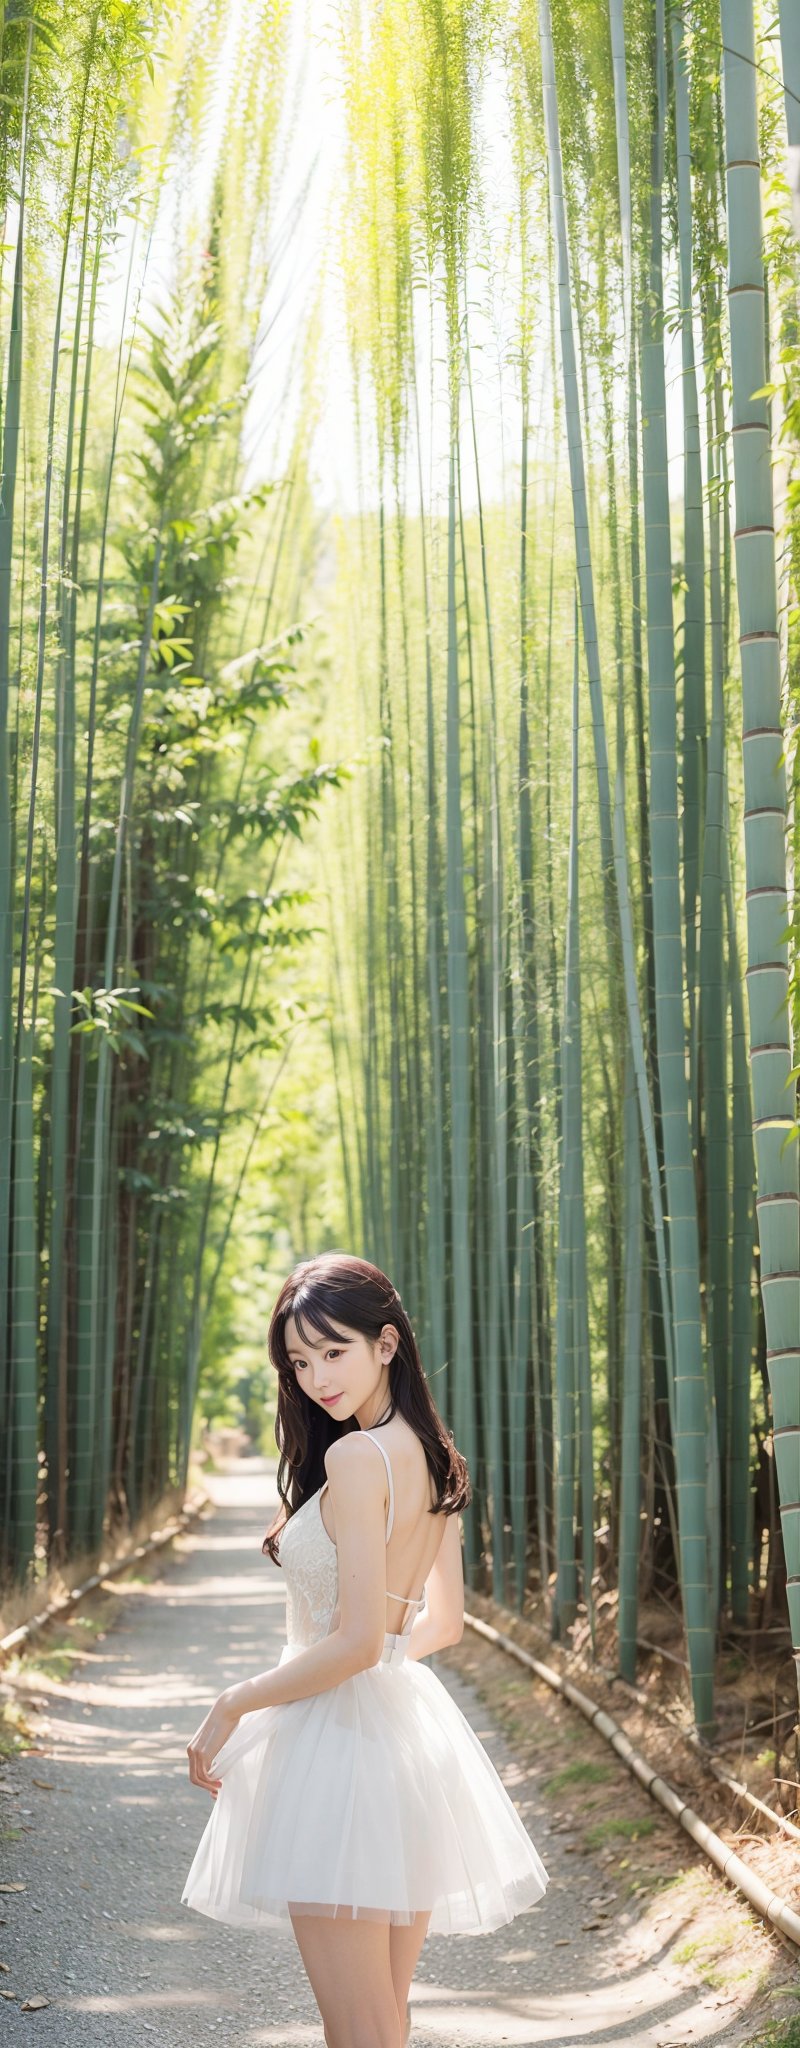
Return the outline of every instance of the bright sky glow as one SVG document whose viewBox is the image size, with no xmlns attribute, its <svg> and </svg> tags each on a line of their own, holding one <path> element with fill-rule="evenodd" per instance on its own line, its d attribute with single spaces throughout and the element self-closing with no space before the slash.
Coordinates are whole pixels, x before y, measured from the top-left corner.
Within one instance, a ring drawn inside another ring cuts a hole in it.
<svg viewBox="0 0 800 2048">
<path fill-rule="evenodd" d="M 352 377 L 348 353 L 340 253 L 346 229 L 344 185 L 345 122 L 336 37 L 336 15 L 326 0 L 294 0 L 286 120 L 286 159 L 276 219 L 276 239 L 279 243 L 305 186 L 306 197 L 274 287 L 281 307 L 255 390 L 249 425 L 252 476 L 270 471 L 274 476 L 286 461 L 298 399 L 295 391 L 273 435 L 268 426 L 301 356 L 305 329 L 320 291 L 322 324 L 316 387 L 320 415 L 312 450 L 318 502 L 350 515 L 359 508 Z M 478 151 L 492 273 L 474 264 L 469 280 L 471 352 L 483 497 L 486 503 L 505 499 L 518 488 L 521 417 L 513 354 L 516 346 L 517 256 L 512 229 L 515 200 L 506 97 L 498 63 L 487 76 Z M 436 315 L 431 348 L 438 365 L 432 422 L 429 402 L 431 358 L 430 311 L 427 293 L 418 292 L 416 328 L 421 412 L 422 467 L 426 500 L 434 507 L 445 504 L 447 484 L 446 404 L 443 383 L 444 331 Z M 681 495 L 682 434 L 679 337 L 666 337 L 671 493 Z M 553 448 L 546 424 L 554 412 L 547 347 L 543 344 L 533 365 L 531 414 L 532 443 L 541 422 L 543 450 Z M 464 433 L 463 480 L 465 507 L 475 508 L 476 490 L 469 431 Z M 367 460 L 361 482 L 361 502 L 371 508 L 378 504 L 375 461 Z M 416 451 L 409 449 L 409 502 L 416 501 Z"/>
<path fill-rule="evenodd" d="M 265 315 L 266 336 L 246 425 L 247 484 L 286 473 L 298 413 L 312 406 L 317 420 L 312 447 L 312 471 L 318 503 L 345 516 L 379 503 L 375 447 L 364 448 L 362 476 L 357 459 L 353 379 L 348 347 L 341 254 L 347 232 L 344 157 L 346 139 L 336 0 L 292 0 L 288 74 L 280 139 L 273 236 L 274 266 Z M 484 246 L 469 274 L 470 344 L 483 503 L 508 502 L 518 491 L 521 420 L 515 353 L 519 261 L 513 229 L 515 198 L 505 90 L 499 62 L 487 74 L 476 157 L 480 169 L 485 225 Z M 440 306 L 431 311 L 427 291 L 415 293 L 422 474 L 426 505 L 441 510 L 446 503 L 448 446 L 444 329 Z M 178 213 L 188 203 L 200 219 L 211 188 L 215 157 L 210 146 L 188 196 L 179 178 L 168 185 L 147 254 L 144 305 L 156 306 L 172 284 Z M 535 352 L 531 388 L 531 462 L 551 455 L 554 400 L 550 375 L 547 307 L 543 303 L 541 344 Z M 666 336 L 668 438 L 672 496 L 681 497 L 682 434 L 679 336 Z M 101 313 L 98 339 L 115 342 L 122 319 L 132 231 L 130 223 L 118 239 L 116 276 Z M 234 68 L 241 17 L 250 0 L 233 0 L 222 62 L 215 80 L 215 96 L 220 108 L 235 85 Z M 465 510 L 475 509 L 476 485 L 468 419 L 464 416 L 462 484 Z M 316 323 L 320 334 L 311 386 L 303 372 L 309 334 Z M 418 502 L 416 447 L 408 450 L 408 504 L 412 511 Z M 134 281 L 145 257 L 139 229 Z M 210 139 L 220 125 L 210 107 L 207 125 Z"/>
</svg>

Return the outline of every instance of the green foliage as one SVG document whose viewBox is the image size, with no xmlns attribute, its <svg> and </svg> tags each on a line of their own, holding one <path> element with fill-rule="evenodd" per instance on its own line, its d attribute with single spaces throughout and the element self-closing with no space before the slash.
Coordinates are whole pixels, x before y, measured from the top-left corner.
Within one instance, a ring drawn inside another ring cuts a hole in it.
<svg viewBox="0 0 800 2048">
<path fill-rule="evenodd" d="M 758 2033 L 753 2037 L 752 2048 L 800 2048 L 800 2016 L 766 2021 L 759 2029 Z"/>
<path fill-rule="evenodd" d="M 547 1780 L 546 1788 L 550 1793 L 557 1794 L 570 1785 L 591 1784 L 598 1784 L 614 1777 L 613 1767 L 584 1758 L 564 1767 Z"/>
<path fill-rule="evenodd" d="M 793 1340 L 758 1372 L 751 1113 L 742 963 L 779 966 L 799 1007 L 796 930 L 769 926 L 766 895 L 782 894 L 782 805 L 748 796 L 737 735 L 754 710 L 755 640 L 768 641 L 783 694 L 772 727 L 796 797 L 800 558 L 798 260 L 784 166 L 784 25 L 767 0 L 741 104 L 722 85 L 751 2 L 726 0 L 514 0 L 344 0 L 335 19 L 346 141 L 341 262 L 362 504 L 357 519 L 331 519 L 313 502 L 324 327 L 321 289 L 296 349 L 298 408 L 283 469 L 246 458 L 269 373 L 289 0 L 163 6 L 156 0 L 43 3 L 7 8 L 0 36 L 0 184 L 9 240 L 0 277 L 3 362 L 0 623 L 0 1542 L 6 1567 L 34 1573 L 181 1483 L 198 1422 L 243 1423 L 254 1446 L 274 1450 L 274 1394 L 263 1354 L 270 1301 L 296 1255 L 347 1241 L 385 1264 L 414 1312 L 433 1392 L 470 1465 L 475 1504 L 464 1522 L 469 1583 L 519 1607 L 535 1581 L 555 1632 L 583 1634 L 619 1590 L 619 1656 L 634 1678 L 640 1593 L 654 1592 L 684 1617 L 697 1718 L 709 1719 L 716 1629 L 727 1605 L 744 1624 L 780 1568 L 779 1528 L 751 1531 L 753 1439 L 782 1400 L 777 1476 L 790 1501 L 797 1416 Z M 780 639 L 742 624 L 769 579 L 746 568 L 747 535 L 772 559 L 766 516 L 744 519 L 742 413 L 752 406 L 776 478 Z M 730 336 L 750 314 L 724 273 L 744 248 L 760 295 L 762 245 L 725 190 L 725 158 L 748 94 L 751 126 L 728 177 L 764 158 L 766 309 L 739 349 Z M 762 1185 L 769 1176 L 777 1088 L 769 1036 L 754 1066 Z M 792 1175 L 796 1073 L 787 1045 L 775 1170 Z M 773 1298 L 789 1301 L 796 1261 L 787 1237 Z M 761 1204 L 762 1267 L 768 1276 L 773 1217 Z M 768 843 L 775 890 L 752 885 Z"/>
<path fill-rule="evenodd" d="M 465 1522 L 467 1576 L 474 1587 L 520 1604 L 533 1578 L 557 1634 L 574 1574 L 579 1639 L 594 1626 L 593 1600 L 620 1590 L 620 1658 L 635 1677 L 639 1596 L 657 1591 L 685 1621 L 696 1718 L 711 1725 L 717 1624 L 728 1605 L 745 1622 L 764 1591 L 752 1524 L 753 1412 L 757 1303 L 753 1254 L 754 1147 L 745 1030 L 742 712 L 735 618 L 748 589 L 734 562 L 727 244 L 720 1 L 523 1 L 511 10 L 423 1 L 414 8 L 348 9 L 346 279 L 365 504 L 341 537 L 340 572 L 328 602 L 336 679 L 327 732 L 345 720 L 361 753 L 346 811 L 319 857 L 328 899 L 333 1068 L 350 1238 L 385 1264 L 414 1306 L 432 1386 L 471 1466 L 475 1506 Z M 766 214 L 771 308 L 790 380 L 795 246 L 777 167 L 783 145 L 776 32 L 767 8 L 759 53 L 760 129 L 775 215 Z M 585 968 L 565 999 L 569 777 L 565 770 L 576 568 L 580 587 L 581 738 L 573 958 Z M 793 678 L 795 621 L 793 450 L 799 426 L 788 387 L 773 416 L 788 471 L 780 549 Z M 487 453 L 502 432 L 502 502 L 488 502 L 482 483 Z M 491 180 L 504 149 L 512 175 L 494 212 Z M 566 1192 L 575 1254 L 556 1260 Z M 760 907 L 746 912 L 751 960 Z M 784 1366 L 794 1415 L 797 1371 Z"/>
<path fill-rule="evenodd" d="M 265 0 L 237 30 L 252 70 L 246 100 L 263 125 L 253 154 L 242 154 L 236 106 L 227 111 L 204 218 L 172 217 L 173 273 L 154 298 L 138 260 L 134 215 L 162 236 L 179 186 L 177 148 L 199 170 L 188 74 L 197 75 L 201 22 L 209 55 L 225 25 L 224 10 L 162 8 L 157 0 L 98 0 L 91 10 L 39 8 L 34 24 L 8 9 L 0 53 L 7 93 L 0 175 L 7 189 L 21 148 L 28 203 L 18 219 L 12 342 L 7 335 L 0 637 L 0 902 L 20 964 L 0 988 L 0 1433 L 0 1559 L 21 1578 L 53 1558 L 98 1549 L 105 1528 L 135 1517 L 185 1478 L 203 1346 L 250 1160 L 264 1139 L 275 1078 L 314 1007 L 297 984 L 297 954 L 314 939 L 309 890 L 279 868 L 343 778 L 337 764 L 291 734 L 300 698 L 317 690 L 303 628 L 286 609 L 247 641 L 241 627 L 266 559 L 274 592 L 283 563 L 269 519 L 278 479 L 244 488 L 244 419 L 263 309 L 287 8 Z M 238 1306 L 227 1284 L 228 1322 L 252 1434 L 270 1439 L 262 1344 L 254 1332 L 245 1357 Z M 98 303 L 113 284 L 126 241 L 131 269 L 118 342 L 98 337 Z M 15 496 L 20 387 L 32 488 Z M 41 554 L 41 589 L 31 590 L 30 552 Z"/>
<path fill-rule="evenodd" d="M 592 1825 L 585 1830 L 586 1847 L 591 1850 L 602 1848 L 612 1841 L 623 1840 L 637 1841 L 646 1837 L 654 1832 L 656 1824 L 653 1819 L 645 1816 L 634 1818 L 627 1818 L 620 1816 L 610 1816 Z"/>
</svg>

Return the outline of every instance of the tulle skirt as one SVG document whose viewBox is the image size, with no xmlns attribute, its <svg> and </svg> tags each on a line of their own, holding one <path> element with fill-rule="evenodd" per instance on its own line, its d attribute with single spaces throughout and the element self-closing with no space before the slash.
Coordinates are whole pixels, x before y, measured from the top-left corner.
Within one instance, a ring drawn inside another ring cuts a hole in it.
<svg viewBox="0 0 800 2048">
<path fill-rule="evenodd" d="M 420 1910 L 430 1912 L 428 1933 L 470 1936 L 492 1931 L 541 1899 L 549 1875 L 484 1747 L 446 1689 L 429 1667 L 404 1655 L 403 1638 L 386 1636 L 382 1660 L 334 1687 L 304 1699 L 257 1710 L 243 1717 L 214 1760 L 213 1773 L 222 1783 L 186 1880 L 181 1904 L 232 1925 L 288 1929 L 295 1913 L 409 1925 Z M 285 1644 L 281 1664 L 305 1646 Z"/>
</svg>

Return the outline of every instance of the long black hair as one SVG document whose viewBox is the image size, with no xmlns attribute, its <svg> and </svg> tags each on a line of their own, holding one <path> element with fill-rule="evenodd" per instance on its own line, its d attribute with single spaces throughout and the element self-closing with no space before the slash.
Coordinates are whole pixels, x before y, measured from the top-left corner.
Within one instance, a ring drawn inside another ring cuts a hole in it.
<svg viewBox="0 0 800 2048">
<path fill-rule="evenodd" d="M 261 1550 L 279 1563 L 278 1535 L 291 1515 L 325 1482 L 324 1456 L 330 1443 L 360 1427 L 354 1416 L 340 1423 L 304 1393 L 288 1356 L 285 1334 L 287 1318 L 293 1316 L 299 1335 L 306 1341 L 309 1330 L 336 1340 L 343 1326 L 376 1342 L 386 1323 L 398 1330 L 398 1344 L 389 1365 L 390 1407 L 382 1422 L 401 1412 L 421 1442 L 437 1489 L 432 1513 L 454 1514 L 470 1503 L 472 1492 L 467 1466 L 438 1413 L 430 1391 L 409 1317 L 393 1284 L 381 1270 L 368 1261 L 346 1253 L 330 1252 L 300 1262 L 287 1278 L 276 1300 L 268 1331 L 268 1353 L 279 1380 L 275 1432 L 280 1454 L 277 1481 L 282 1508 L 266 1533 Z"/>
</svg>

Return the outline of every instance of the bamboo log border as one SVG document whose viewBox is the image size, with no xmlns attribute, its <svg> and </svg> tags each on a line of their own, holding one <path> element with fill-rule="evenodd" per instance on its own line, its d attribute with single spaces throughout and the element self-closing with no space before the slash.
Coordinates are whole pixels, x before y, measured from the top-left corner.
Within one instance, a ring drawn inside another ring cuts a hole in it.
<svg viewBox="0 0 800 2048">
<path fill-rule="evenodd" d="M 703 1738 L 693 1729 L 680 1732 L 681 1740 L 712 1776 L 768 1819 L 777 1830 L 800 1842 L 800 1829 L 784 1816 L 771 1808 L 740 1780 L 730 1774 L 719 1761 Z M 655 1714 L 652 1703 L 639 1687 L 627 1680 L 621 1671 L 610 1667 L 598 1659 L 594 1659 L 594 1668 L 607 1682 L 621 1685 L 629 1696 L 643 1709 L 653 1725 L 663 1729 L 670 1725 Z M 678 1658 L 664 1648 L 637 1636 L 636 1645 L 681 1665 L 684 1671 L 688 1672 L 687 1660 Z"/>
<path fill-rule="evenodd" d="M 778 1813 L 751 1791 L 744 1782 L 731 1775 L 712 1753 L 710 1747 L 694 1730 L 681 1731 L 681 1739 L 708 1772 L 735 1794 L 737 1798 L 747 1801 L 751 1806 L 769 1820 L 776 1830 L 800 1843 L 800 1829 L 783 1815 Z M 640 1688 L 628 1681 L 621 1672 L 595 1660 L 595 1667 L 600 1675 L 609 1682 L 621 1685 L 638 1705 L 643 1709 L 654 1726 L 666 1727 L 667 1723 L 654 1715 L 652 1704 Z M 638 1636 L 636 1645 L 649 1649 L 656 1655 L 667 1656 L 672 1655 L 659 1646 L 650 1644 Z M 680 1662 L 687 1671 L 687 1662 L 673 1657 L 671 1661 Z"/>
<path fill-rule="evenodd" d="M 778 1813 L 751 1791 L 744 1782 L 731 1775 L 713 1754 L 708 1744 L 697 1734 L 696 1729 L 681 1732 L 681 1739 L 708 1772 L 735 1794 L 737 1798 L 744 1800 L 769 1820 L 776 1830 L 800 1842 L 800 1829 L 783 1815 Z M 667 1727 L 667 1723 L 658 1719 L 648 1698 L 636 1685 L 629 1682 L 621 1672 L 595 1659 L 597 1672 L 609 1682 L 619 1684 L 644 1711 L 655 1726 Z M 637 1645 L 647 1649 L 660 1656 L 672 1656 L 664 1648 L 637 1637 Z M 672 1661 L 680 1662 L 687 1671 L 686 1661 L 672 1657 Z"/>
<path fill-rule="evenodd" d="M 721 1838 L 635 1748 L 615 1719 L 568 1679 L 488 1623 L 465 1610 L 465 1624 L 494 1645 L 504 1650 L 577 1708 L 597 1731 L 605 1738 L 629 1770 L 659 1804 L 668 1812 L 727 1879 L 765 1919 L 800 1947 L 800 1916 L 787 1902 L 774 1893 L 752 1869 L 723 1842 Z"/>
<path fill-rule="evenodd" d="M 197 1497 L 168 1522 L 162 1530 L 156 1531 L 142 1543 L 107 1564 L 103 1564 L 82 1583 L 61 1599 L 50 1602 L 42 1612 L 0 1639 L 0 1662 L 4 1660 L 50 1623 L 70 1612 L 84 1597 L 138 1562 L 165 1546 L 201 1515 L 204 1509 L 212 1505 L 210 1496 L 204 1493 Z"/>
</svg>

